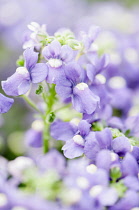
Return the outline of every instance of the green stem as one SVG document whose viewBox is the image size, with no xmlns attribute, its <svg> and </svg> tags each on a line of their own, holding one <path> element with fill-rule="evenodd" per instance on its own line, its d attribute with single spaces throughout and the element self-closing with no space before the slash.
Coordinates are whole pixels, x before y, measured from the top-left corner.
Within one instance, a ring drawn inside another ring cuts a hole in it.
<svg viewBox="0 0 139 210">
<path fill-rule="evenodd" d="M 44 154 L 45 153 L 47 153 L 49 149 L 49 145 L 50 133 L 49 135 L 50 131 L 49 132 L 50 128 L 49 116 L 52 111 L 53 106 L 56 99 L 55 95 L 56 95 L 55 89 L 55 85 L 53 83 L 52 85 L 49 89 L 49 95 L 47 97 L 47 108 L 44 118 L 43 117 L 44 123 L 43 139 Z"/>
<path fill-rule="evenodd" d="M 20 96 L 34 109 L 41 114 L 42 117 L 42 113 L 31 99 L 25 95 Z"/>
<path fill-rule="evenodd" d="M 49 132 L 49 128 L 50 126 L 48 122 L 46 122 L 45 118 L 44 120 L 44 124 L 43 137 L 43 149 L 44 153 L 47 153 L 49 150 L 49 139 L 50 137 Z"/>
</svg>

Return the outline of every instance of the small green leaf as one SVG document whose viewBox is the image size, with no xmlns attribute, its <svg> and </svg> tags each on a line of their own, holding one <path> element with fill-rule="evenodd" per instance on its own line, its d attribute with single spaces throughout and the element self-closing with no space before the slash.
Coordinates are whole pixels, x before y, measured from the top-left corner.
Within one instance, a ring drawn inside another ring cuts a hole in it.
<svg viewBox="0 0 139 210">
<path fill-rule="evenodd" d="M 38 89 L 36 90 L 36 94 L 39 95 L 43 92 L 43 88 L 42 85 L 39 85 Z"/>
<path fill-rule="evenodd" d="M 48 119 L 51 124 L 55 119 L 56 116 L 55 115 L 52 111 L 49 115 L 49 119 Z"/>
<path fill-rule="evenodd" d="M 131 132 L 130 129 L 126 130 L 125 135 L 125 136 L 129 136 L 130 132 Z"/>
</svg>

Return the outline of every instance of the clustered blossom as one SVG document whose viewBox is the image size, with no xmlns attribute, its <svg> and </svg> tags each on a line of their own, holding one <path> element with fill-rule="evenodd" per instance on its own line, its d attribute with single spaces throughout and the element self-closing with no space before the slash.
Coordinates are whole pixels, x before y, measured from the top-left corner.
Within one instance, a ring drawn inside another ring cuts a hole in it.
<svg viewBox="0 0 139 210">
<path fill-rule="evenodd" d="M 9 162 L 5 159 L 1 157 L 0 161 L 2 169 L 0 173 L 0 209 L 10 210 L 15 210 L 19 208 L 26 210 L 50 209 L 77 210 L 88 210 L 92 209 L 99 210 L 107 209 L 112 210 L 136 210 L 139 206 L 139 132 L 138 124 L 139 120 L 139 114 L 131 116 L 131 113 L 136 106 L 135 98 L 139 96 L 138 89 L 138 85 L 133 87 L 129 77 L 118 71 L 113 65 L 109 54 L 101 52 L 101 49 L 94 48 L 95 41 L 100 32 L 99 26 L 92 26 L 87 33 L 82 31 L 78 39 L 70 30 L 64 29 L 58 30 L 53 36 L 49 36 L 45 27 L 33 22 L 29 27 L 32 32 L 29 41 L 24 43 L 23 61 L 14 74 L 5 81 L 2 81 L 2 88 L 5 93 L 10 96 L 24 96 L 24 99 L 39 113 L 34 117 L 36 118 L 31 127 L 26 133 L 24 137 L 27 150 L 34 148 L 38 150 L 44 148 L 45 155 L 31 152 L 27 152 L 28 157 L 21 156 Z M 13 99 L 0 94 L 0 113 L 5 113 L 10 109 L 14 101 Z M 34 97 L 31 87 L 31 85 L 36 88 L 33 84 L 37 84 L 36 94 L 38 95 L 38 101 L 34 103 L 28 96 Z M 123 83 L 117 87 L 117 81 Z M 24 194 L 28 191 L 28 195 Z"/>
</svg>

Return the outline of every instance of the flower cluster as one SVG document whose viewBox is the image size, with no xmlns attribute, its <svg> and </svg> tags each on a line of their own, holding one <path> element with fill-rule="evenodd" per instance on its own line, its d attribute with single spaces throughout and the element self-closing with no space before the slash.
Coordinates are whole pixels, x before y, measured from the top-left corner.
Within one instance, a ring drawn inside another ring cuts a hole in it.
<svg viewBox="0 0 139 210">
<path fill-rule="evenodd" d="M 135 100 L 138 95 L 138 84 L 133 86 L 132 82 L 136 78 L 129 78 L 127 74 L 116 71 L 109 55 L 100 48 L 96 46 L 97 42 L 97 38 L 101 32 L 99 26 L 92 26 L 87 33 L 83 32 L 76 36 L 68 29 L 60 29 L 52 37 L 47 33 L 45 25 L 40 26 L 38 23 L 33 22 L 27 27 L 31 30 L 30 37 L 23 45 L 24 51 L 22 56 L 17 61 L 18 67 L 13 75 L 1 83 L 3 91 L 9 96 L 17 97 L 21 96 L 38 114 L 30 129 L 25 134 L 25 143 L 27 148 L 43 149 L 45 154 L 36 154 L 28 153 L 28 157 L 17 157 L 15 160 L 7 162 L 3 157 L 0 160 L 2 168 L 0 182 L 0 208 L 6 210 L 10 209 L 15 210 L 19 208 L 24 210 L 46 209 L 87 210 L 92 209 L 101 210 L 105 209 L 114 210 L 133 210 L 138 209 L 139 205 L 139 129 L 138 127 L 139 115 L 134 116 L 130 116 L 131 111 L 137 106 Z M 15 100 L 0 94 L 0 113 L 6 113 L 10 108 Z M 123 60 L 123 70 L 127 63 Z M 64 156 L 59 152 L 63 152 Z"/>
</svg>

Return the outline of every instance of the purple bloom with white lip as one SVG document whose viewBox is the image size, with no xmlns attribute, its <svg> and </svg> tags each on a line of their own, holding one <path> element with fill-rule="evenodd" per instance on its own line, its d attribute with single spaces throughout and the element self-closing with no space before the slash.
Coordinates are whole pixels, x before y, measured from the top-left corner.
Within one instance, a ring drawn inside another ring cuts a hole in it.
<svg viewBox="0 0 139 210">
<path fill-rule="evenodd" d="M 65 76 L 59 77 L 56 82 L 56 92 L 64 99 L 71 97 L 73 106 L 75 109 L 76 110 L 81 113 L 85 113 L 90 114 L 94 112 L 99 105 L 99 101 L 100 101 L 99 97 L 92 92 L 89 88 L 88 85 L 81 80 L 83 73 L 82 75 L 82 70 L 78 64 L 72 63 L 68 65 L 67 65 L 65 69 L 64 68 Z"/>
<path fill-rule="evenodd" d="M 22 95 L 28 92 L 29 88 L 30 90 L 31 83 L 37 83 L 41 82 L 46 79 L 47 75 L 48 68 L 46 64 L 44 63 L 37 63 L 38 59 L 38 53 L 34 52 L 35 51 L 31 48 L 29 48 L 25 50 L 23 54 L 25 62 L 25 66 L 23 67 L 19 67 L 17 68 L 15 73 L 5 81 L 2 81 L 2 88 L 5 92 L 8 95 L 15 96 Z"/>
<path fill-rule="evenodd" d="M 51 83 L 55 83 L 55 78 L 56 80 L 59 76 L 60 75 L 64 74 L 64 66 L 73 60 L 73 50 L 67 45 L 60 46 L 62 45 L 56 40 L 54 40 L 47 46 L 45 46 L 42 52 L 42 53 L 44 57 L 47 61 L 47 65 L 49 70 L 48 73 L 47 82 Z"/>
<path fill-rule="evenodd" d="M 0 114 L 8 112 L 14 102 L 14 99 L 7 97 L 0 93 Z"/>
<path fill-rule="evenodd" d="M 83 120 L 79 123 L 78 128 L 78 130 L 76 134 L 77 135 L 74 135 L 72 139 L 66 141 L 66 143 L 62 148 L 63 152 L 64 150 L 64 155 L 68 158 L 73 158 L 81 156 L 84 152 L 84 148 L 86 136 L 89 134 L 91 125 L 87 122 L 88 121 Z"/>
<path fill-rule="evenodd" d="M 53 123 L 51 127 L 51 136 L 56 139 L 66 141 L 66 143 L 63 147 L 62 150 L 64 150 L 64 155 L 68 158 L 72 158 L 77 157 L 82 155 L 84 151 L 85 137 L 89 134 L 91 125 L 86 121 L 84 120 L 80 121 L 77 119 L 75 119 L 70 122 L 63 122 L 59 120 Z"/>
</svg>

